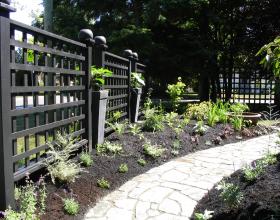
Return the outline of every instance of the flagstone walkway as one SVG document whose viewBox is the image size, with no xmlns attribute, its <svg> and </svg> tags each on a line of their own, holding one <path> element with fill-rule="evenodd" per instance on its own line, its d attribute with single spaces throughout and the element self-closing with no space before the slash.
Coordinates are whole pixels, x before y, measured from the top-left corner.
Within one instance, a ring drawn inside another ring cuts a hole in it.
<svg viewBox="0 0 280 220">
<path fill-rule="evenodd" d="M 145 173 L 138 176 L 127 182 L 117 190 L 102 199 L 92 208 L 88 212 L 85 217 L 86 220 L 144 220 L 148 219 L 163 220 L 187 220 L 192 215 L 194 208 L 199 200 L 218 182 L 225 176 L 227 176 L 252 161 L 261 157 L 270 150 L 280 150 L 276 145 L 277 135 L 273 134 L 256 138 L 246 141 L 230 144 L 197 152 L 171 161 L 158 167 L 152 169 Z"/>
</svg>

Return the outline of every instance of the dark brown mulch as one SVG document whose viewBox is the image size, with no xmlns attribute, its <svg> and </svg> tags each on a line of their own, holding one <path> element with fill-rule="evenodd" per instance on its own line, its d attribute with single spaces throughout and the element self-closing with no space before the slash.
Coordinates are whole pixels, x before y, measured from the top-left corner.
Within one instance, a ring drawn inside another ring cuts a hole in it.
<svg viewBox="0 0 280 220">
<path fill-rule="evenodd" d="M 163 132 L 143 132 L 143 135 L 153 143 L 163 146 L 166 150 L 162 157 L 155 160 L 144 155 L 143 150 L 143 141 L 129 133 L 126 133 L 120 136 L 113 134 L 106 138 L 108 140 L 117 143 L 121 143 L 124 150 L 124 154 L 109 157 L 107 156 L 97 156 L 94 149 L 94 165 L 87 169 L 88 173 L 83 173 L 78 180 L 67 187 L 56 187 L 52 184 L 48 184 L 47 213 L 41 218 L 51 220 L 64 219 L 83 219 L 83 216 L 87 211 L 91 207 L 99 200 L 107 194 L 119 187 L 130 179 L 152 168 L 160 165 L 176 157 L 182 156 L 199 150 L 203 150 L 215 146 L 214 144 L 210 146 L 205 144 L 207 140 L 208 142 L 215 138 L 224 131 L 226 125 L 219 124 L 214 128 L 209 128 L 205 135 L 194 138 L 192 132 L 193 125 L 187 126 L 182 134 L 177 138 L 180 140 L 182 148 L 177 156 L 171 155 L 172 145 L 173 141 L 177 139 L 174 131 L 166 126 Z M 63 211 L 63 203 L 61 198 L 69 197 L 72 194 L 80 204 L 81 208 L 79 215 L 74 217 L 66 215 Z M 243 139 L 246 139 L 261 134 L 261 129 L 257 127 L 251 127 L 248 131 L 243 133 Z M 109 190 L 102 189 L 97 187 L 97 179 L 101 178 L 102 177 L 110 181 L 111 187 Z M 235 137 L 241 133 L 234 132 L 221 142 L 222 145 L 238 141 Z M 129 170 L 127 173 L 123 174 L 118 173 L 118 168 L 121 163 L 127 163 Z M 140 157 L 147 161 L 147 165 L 143 167 L 138 165 L 137 161 Z M 244 135 L 253 134 L 249 137 L 244 137 Z M 196 140 L 199 142 L 192 142 Z"/>
<path fill-rule="evenodd" d="M 247 183 L 244 179 L 243 175 L 242 170 L 237 171 L 229 177 L 224 179 L 227 182 L 232 183 L 240 188 L 244 198 L 238 208 L 228 208 L 219 196 L 219 191 L 214 187 L 199 203 L 196 207 L 194 213 L 202 213 L 206 210 L 214 210 L 214 214 L 212 220 L 280 220 L 280 158 L 278 154 L 278 161 L 276 164 L 267 166 L 264 173 L 255 181 L 251 183 Z"/>
</svg>

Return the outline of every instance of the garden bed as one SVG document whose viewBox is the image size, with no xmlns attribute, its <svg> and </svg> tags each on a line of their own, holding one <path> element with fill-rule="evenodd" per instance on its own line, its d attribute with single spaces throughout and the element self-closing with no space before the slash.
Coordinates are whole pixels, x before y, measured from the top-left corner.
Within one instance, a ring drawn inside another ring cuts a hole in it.
<svg viewBox="0 0 280 220">
<path fill-rule="evenodd" d="M 123 146 L 123 152 L 119 155 L 104 156 L 97 154 L 95 149 L 93 150 L 94 158 L 94 163 L 91 167 L 86 169 L 87 173 L 82 173 L 75 183 L 71 183 L 68 187 L 64 186 L 57 187 L 50 183 L 47 186 L 48 193 L 46 214 L 40 219 L 82 219 L 87 210 L 95 205 L 97 201 L 112 191 L 116 189 L 130 179 L 136 176 L 162 164 L 174 158 L 183 156 L 196 151 L 218 146 L 217 142 L 221 145 L 240 141 L 241 135 L 243 140 L 260 135 L 265 134 L 264 129 L 257 126 L 246 129 L 242 132 L 236 132 L 231 129 L 231 125 L 217 124 L 213 129 L 211 126 L 203 136 L 193 134 L 193 129 L 195 122 L 192 122 L 177 136 L 173 129 L 166 125 L 164 131 L 154 132 L 141 132 L 145 138 L 149 139 L 152 144 L 156 144 L 162 146 L 165 150 L 162 156 L 154 159 L 144 154 L 143 145 L 143 140 L 129 132 L 119 135 L 115 133 L 108 136 L 106 140 Z M 64 213 L 63 208 L 63 202 L 61 198 L 69 197 L 72 195 L 79 203 L 81 208 L 79 215 L 73 217 Z M 103 177 L 109 181 L 111 186 L 110 189 L 104 189 L 97 187 L 97 180 Z M 121 163 L 126 163 L 128 167 L 128 173 L 119 173 L 118 169 Z M 173 146 L 175 140 L 180 140 L 180 148 L 175 155 Z M 145 159 L 147 163 L 145 166 L 138 165 L 137 159 Z M 218 142 L 214 141 L 220 137 Z"/>
<path fill-rule="evenodd" d="M 234 186 L 238 186 L 243 197 L 243 198 L 238 206 L 234 208 L 229 208 L 226 204 L 222 199 L 220 195 L 220 191 L 215 187 L 199 202 L 195 209 L 194 213 L 204 213 L 205 209 L 209 210 L 214 211 L 213 216 L 210 220 L 247 220 L 251 219 L 258 220 L 273 220 L 280 219 L 280 174 L 279 170 L 280 166 L 280 156 L 277 154 L 277 163 L 269 165 L 265 167 L 263 173 L 259 175 L 257 179 L 251 182 L 245 181 L 244 176 L 243 170 L 239 170 L 234 173 L 229 177 L 224 179 L 225 182 L 234 184 Z"/>
</svg>

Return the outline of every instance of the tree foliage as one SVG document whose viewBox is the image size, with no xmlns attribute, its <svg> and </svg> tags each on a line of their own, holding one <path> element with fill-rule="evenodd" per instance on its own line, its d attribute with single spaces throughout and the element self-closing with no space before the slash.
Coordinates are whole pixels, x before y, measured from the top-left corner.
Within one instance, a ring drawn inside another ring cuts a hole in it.
<svg viewBox="0 0 280 220">
<path fill-rule="evenodd" d="M 266 43 L 274 39 L 280 33 L 280 0 L 159 0 L 70 0 L 54 0 L 54 30 L 58 33 L 76 39 L 80 28 L 91 28 L 95 35 L 106 35 L 111 52 L 121 54 L 124 49 L 129 48 L 139 53 L 140 57 L 149 66 L 147 82 L 153 83 L 153 89 L 162 88 L 163 94 L 168 82 L 175 82 L 179 75 L 192 84 L 197 85 L 197 80 L 200 80 L 201 94 L 202 99 L 208 99 L 210 91 L 211 98 L 215 99 L 220 93 L 218 74 L 221 73 L 228 82 L 225 86 L 227 99 L 231 96 L 231 75 L 234 68 L 244 68 L 249 69 L 256 68 L 259 61 L 255 56 L 259 48 Z"/>
</svg>

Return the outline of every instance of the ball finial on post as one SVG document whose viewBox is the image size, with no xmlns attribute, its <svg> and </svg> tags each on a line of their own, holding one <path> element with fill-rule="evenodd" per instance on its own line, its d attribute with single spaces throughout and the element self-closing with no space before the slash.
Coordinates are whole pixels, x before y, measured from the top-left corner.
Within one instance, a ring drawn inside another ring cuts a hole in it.
<svg viewBox="0 0 280 220">
<path fill-rule="evenodd" d="M 125 49 L 123 53 L 126 58 L 132 58 L 133 57 L 133 53 L 132 50 L 128 49 L 126 49 L 126 51 Z"/>
<path fill-rule="evenodd" d="M 133 51 L 132 55 L 135 60 L 138 60 L 138 53 L 134 52 Z"/>
<path fill-rule="evenodd" d="M 90 29 L 84 29 L 80 30 L 80 31 L 78 35 L 78 37 L 81 42 L 90 43 L 94 44 L 93 33 Z"/>
<path fill-rule="evenodd" d="M 107 48 L 107 44 L 106 46 L 107 41 L 105 37 L 103 36 L 95 36 L 94 41 L 95 39 L 95 43 L 97 47 L 101 47 L 105 49 Z"/>
</svg>

